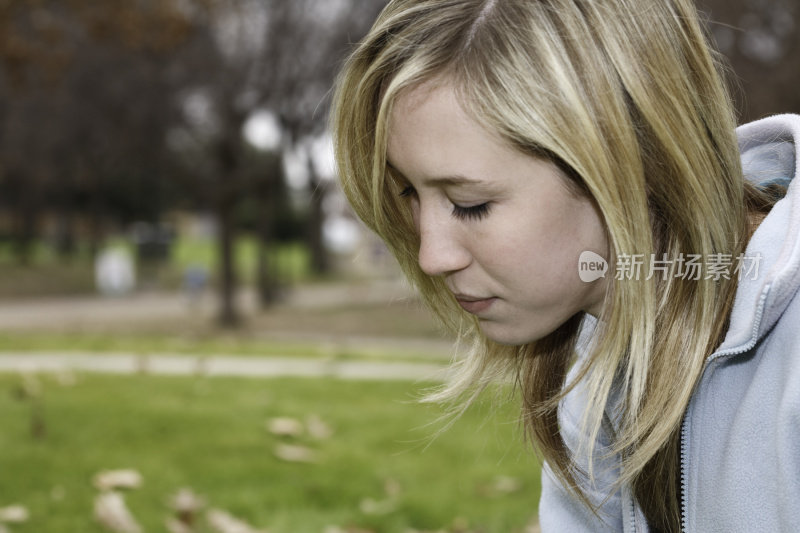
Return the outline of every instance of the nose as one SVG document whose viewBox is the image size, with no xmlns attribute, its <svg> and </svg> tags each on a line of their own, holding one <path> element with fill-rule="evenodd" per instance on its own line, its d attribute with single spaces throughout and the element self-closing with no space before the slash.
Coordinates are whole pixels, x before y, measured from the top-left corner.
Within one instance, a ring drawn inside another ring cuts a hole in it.
<svg viewBox="0 0 800 533">
<path fill-rule="evenodd" d="M 418 260 L 421 269 L 430 276 L 446 275 L 466 268 L 471 263 L 471 255 L 463 241 L 467 236 L 452 224 L 452 218 L 449 213 L 444 213 L 444 216 L 435 216 L 431 213 L 418 212 L 417 218 L 420 240 Z"/>
</svg>

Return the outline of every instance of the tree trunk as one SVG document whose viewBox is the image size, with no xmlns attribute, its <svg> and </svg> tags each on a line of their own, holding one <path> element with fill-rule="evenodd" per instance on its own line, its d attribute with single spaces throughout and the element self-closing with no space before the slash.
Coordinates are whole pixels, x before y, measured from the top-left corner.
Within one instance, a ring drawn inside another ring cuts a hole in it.
<svg viewBox="0 0 800 533">
<path fill-rule="evenodd" d="M 221 326 L 229 328 L 239 326 L 241 318 L 236 306 L 236 294 L 238 286 L 236 273 L 235 254 L 236 226 L 234 217 L 238 196 L 237 155 L 235 141 L 225 136 L 219 143 L 217 149 L 218 167 L 219 171 L 216 197 L 219 228 L 219 237 L 220 311 L 218 319 Z"/>
<path fill-rule="evenodd" d="M 321 275 L 329 273 L 330 269 L 330 262 L 324 246 L 323 237 L 324 213 L 323 204 L 326 193 L 326 183 L 321 180 L 317 176 L 310 157 L 308 158 L 308 166 L 310 178 L 309 183 L 311 190 L 311 209 L 309 219 L 309 245 L 311 253 L 311 269 L 314 274 Z"/>
<path fill-rule="evenodd" d="M 257 267 L 257 278 L 259 301 L 262 307 L 268 307 L 275 303 L 278 297 L 277 274 L 271 260 L 269 251 L 272 243 L 272 221 L 275 209 L 274 189 L 266 179 L 257 192 L 260 206 L 257 217 L 258 244 Z"/>
<path fill-rule="evenodd" d="M 68 261 L 74 257 L 76 249 L 76 241 L 74 223 L 74 216 L 70 209 L 66 208 L 62 208 L 57 216 L 57 225 L 55 239 L 55 245 L 56 251 L 61 260 Z"/>
<path fill-rule="evenodd" d="M 218 213 L 219 233 L 218 237 L 220 274 L 220 311 L 218 319 L 221 326 L 226 327 L 234 327 L 240 324 L 240 317 L 235 304 L 235 296 L 237 285 L 234 256 L 235 234 L 233 219 L 233 203 L 228 194 L 222 194 L 218 201 Z"/>
<path fill-rule="evenodd" d="M 31 261 L 31 251 L 34 233 L 32 216 L 30 210 L 21 206 L 17 219 L 17 228 L 15 232 L 15 254 L 19 265 L 24 266 L 30 265 Z"/>
</svg>

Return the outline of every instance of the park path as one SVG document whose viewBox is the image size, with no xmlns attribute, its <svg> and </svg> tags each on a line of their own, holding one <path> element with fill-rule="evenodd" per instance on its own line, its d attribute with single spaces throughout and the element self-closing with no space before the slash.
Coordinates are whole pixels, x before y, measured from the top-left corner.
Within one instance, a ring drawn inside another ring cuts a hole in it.
<svg viewBox="0 0 800 533">
<path fill-rule="evenodd" d="M 345 353 L 353 346 L 378 354 L 405 350 L 430 354 L 430 361 L 405 361 L 346 359 L 337 357 L 257 356 L 240 356 L 224 354 L 204 355 L 165 353 L 143 353 L 52 351 L 0 351 L 0 372 L 65 372 L 70 371 L 124 374 L 145 373 L 173 375 L 264 377 L 294 376 L 299 377 L 330 377 L 346 379 L 442 380 L 452 344 L 444 340 L 417 338 L 389 338 L 329 335 L 301 328 L 300 332 L 270 332 L 270 337 L 277 340 L 309 342 L 330 348 L 331 353 Z M 167 322 L 189 316 L 209 320 L 214 316 L 216 300 L 211 293 L 194 300 L 179 292 L 144 292 L 117 298 L 91 296 L 3 301 L 0 305 L 0 331 L 41 331 L 91 328 L 158 321 Z M 299 286 L 289 292 L 281 306 L 295 310 L 331 308 L 347 303 L 372 304 L 408 299 L 412 294 L 408 286 L 398 280 L 374 280 L 368 283 L 341 283 Z M 239 309 L 246 314 L 258 312 L 254 291 L 242 291 L 238 296 Z"/>
<path fill-rule="evenodd" d="M 107 297 L 96 295 L 61 297 L 41 297 L 24 300 L 5 300 L 0 303 L 0 330 L 51 328 L 55 324 L 69 326 L 115 324 L 191 317 L 196 318 L 211 318 L 217 311 L 216 295 L 208 291 L 198 295 L 192 295 L 182 292 L 142 291 L 130 295 L 115 297 Z M 407 299 L 413 296 L 411 289 L 398 278 L 365 282 L 350 282 L 300 285 L 292 288 L 286 294 L 280 306 L 295 309 L 312 309 L 332 308 L 346 304 L 371 304 Z M 236 294 L 237 307 L 245 315 L 257 312 L 258 306 L 255 290 L 243 289 Z"/>
<path fill-rule="evenodd" d="M 0 352 L 0 372 L 33 373 L 49 373 L 82 372 L 120 374 L 190 375 L 202 377 L 230 376 L 260 378 L 291 377 L 305 377 L 312 378 L 329 377 L 346 380 L 395 380 L 440 381 L 445 378 L 447 370 L 444 364 L 413 362 L 386 361 L 341 360 L 319 358 L 277 357 L 200 356 L 173 354 L 149 354 L 57 352 Z"/>
</svg>

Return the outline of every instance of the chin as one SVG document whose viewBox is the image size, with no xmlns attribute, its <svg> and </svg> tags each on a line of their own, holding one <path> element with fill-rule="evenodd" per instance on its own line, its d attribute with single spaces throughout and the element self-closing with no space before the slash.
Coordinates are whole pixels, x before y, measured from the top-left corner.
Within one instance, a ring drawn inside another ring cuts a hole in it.
<svg viewBox="0 0 800 533">
<path fill-rule="evenodd" d="M 518 346 L 527 344 L 543 338 L 549 332 L 536 332 L 516 327 L 505 326 L 497 323 L 481 322 L 480 326 L 483 333 L 488 339 L 498 344 L 512 346 Z"/>
<path fill-rule="evenodd" d="M 519 346 L 540 340 L 556 330 L 560 325 L 559 323 L 547 324 L 536 327 L 525 326 L 518 324 L 504 324 L 499 322 L 485 321 L 479 321 L 480 328 L 484 335 L 490 340 L 498 344 L 512 346 Z"/>
</svg>

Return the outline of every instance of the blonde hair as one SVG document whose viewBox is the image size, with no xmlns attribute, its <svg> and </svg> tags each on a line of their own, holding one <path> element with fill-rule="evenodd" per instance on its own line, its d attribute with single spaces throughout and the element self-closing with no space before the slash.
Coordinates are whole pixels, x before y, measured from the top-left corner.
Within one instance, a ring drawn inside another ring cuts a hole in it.
<svg viewBox="0 0 800 533">
<path fill-rule="evenodd" d="M 577 188 L 593 199 L 604 220 L 612 257 L 637 254 L 674 257 L 684 254 L 742 254 L 748 238 L 748 191 L 744 187 L 735 135 L 735 116 L 718 67 L 691 0 L 397 0 L 390 2 L 343 69 L 337 83 L 332 120 L 336 156 L 342 186 L 357 215 L 385 241 L 430 308 L 473 349 L 458 365 L 458 372 L 434 399 L 473 398 L 488 381 L 511 373 L 521 386 L 525 427 L 555 474 L 588 505 L 588 497 L 579 490 L 581 476 L 593 477 L 592 461 L 585 472 L 577 467 L 577 455 L 590 457 L 612 392 L 621 394 L 610 451 L 622 457 L 619 484 L 630 484 L 651 525 L 667 530 L 679 530 L 679 434 L 682 417 L 706 358 L 721 341 L 736 290 L 736 279 L 685 279 L 669 276 L 612 281 L 594 339 L 575 379 L 565 383 L 582 317 L 577 315 L 543 339 L 521 346 L 503 346 L 485 339 L 473 318 L 458 307 L 441 279 L 424 275 L 417 262 L 419 240 L 406 205 L 398 198 L 399 186 L 386 163 L 388 119 L 398 95 L 431 80 L 445 79 L 455 87 L 467 114 L 522 152 L 554 161 Z M 580 381 L 587 397 L 582 446 L 568 451 L 558 430 L 558 402 Z"/>
</svg>

